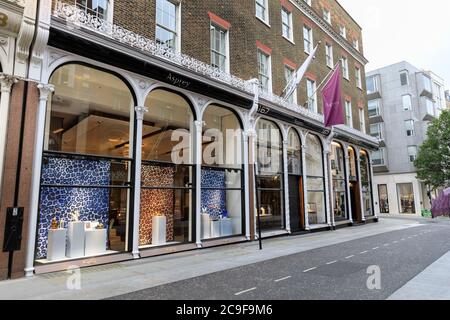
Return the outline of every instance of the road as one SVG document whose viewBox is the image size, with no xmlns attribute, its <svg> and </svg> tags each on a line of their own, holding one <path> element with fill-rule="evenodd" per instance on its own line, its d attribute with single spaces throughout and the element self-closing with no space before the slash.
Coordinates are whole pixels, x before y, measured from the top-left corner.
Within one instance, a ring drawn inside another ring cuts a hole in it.
<svg viewBox="0 0 450 320">
<path fill-rule="evenodd" d="M 112 299 L 125 300 L 135 299 L 150 300 L 169 300 L 173 299 L 198 300 L 220 299 L 225 300 L 291 300 L 314 300 L 318 299 L 333 300 L 376 300 L 385 299 L 450 250 L 450 224 L 441 224 L 425 223 L 417 227 L 377 235 L 270 260 L 206 275 L 113 297 Z M 378 266 L 380 271 L 381 289 L 369 290 L 367 286 L 368 270 L 372 266 Z"/>
</svg>

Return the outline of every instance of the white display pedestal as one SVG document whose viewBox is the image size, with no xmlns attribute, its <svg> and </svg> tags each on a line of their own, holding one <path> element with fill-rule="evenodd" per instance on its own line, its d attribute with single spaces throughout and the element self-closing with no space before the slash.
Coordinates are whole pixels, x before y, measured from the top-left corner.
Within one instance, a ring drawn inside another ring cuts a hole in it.
<svg viewBox="0 0 450 320">
<path fill-rule="evenodd" d="M 47 260 L 52 261 L 61 260 L 66 258 L 66 241 L 67 229 L 50 229 L 48 232 L 47 258 Z"/>
<path fill-rule="evenodd" d="M 67 241 L 67 258 L 77 258 L 82 257 L 86 254 L 84 253 L 85 245 L 85 222 L 78 221 L 78 222 L 68 222 Z"/>
<path fill-rule="evenodd" d="M 219 220 L 211 220 L 211 238 L 217 238 L 221 237 L 221 221 Z"/>
<path fill-rule="evenodd" d="M 209 214 L 201 214 L 201 231 L 202 239 L 207 239 L 211 238 L 211 219 Z"/>
<path fill-rule="evenodd" d="M 167 221 L 165 216 L 153 216 L 152 219 L 152 245 L 162 245 L 166 244 L 167 240 L 166 239 L 166 227 Z"/>
<path fill-rule="evenodd" d="M 221 223 L 221 237 L 225 237 L 230 236 L 233 234 L 233 228 L 232 219 L 230 218 L 225 218 L 220 221 Z"/>
<path fill-rule="evenodd" d="M 102 254 L 106 252 L 107 231 L 106 229 L 102 229 L 98 230 L 96 229 L 92 229 L 94 230 L 87 230 L 85 233 L 85 255 L 88 256 Z"/>
</svg>

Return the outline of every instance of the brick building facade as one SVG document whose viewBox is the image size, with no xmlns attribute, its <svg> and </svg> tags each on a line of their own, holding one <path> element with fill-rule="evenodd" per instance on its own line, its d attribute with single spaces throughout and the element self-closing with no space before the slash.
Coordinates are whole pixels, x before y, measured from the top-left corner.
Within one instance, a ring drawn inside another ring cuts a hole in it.
<svg viewBox="0 0 450 320">
<path fill-rule="evenodd" d="M 4 222 L 7 207 L 24 207 L 25 213 L 22 247 L 13 262 L 13 276 L 60 270 L 75 263 L 89 265 L 137 258 L 255 239 L 257 218 L 263 220 L 263 237 L 332 228 L 377 220 L 372 197 L 372 171 L 369 155 L 378 142 L 366 134 L 368 126 L 363 47 L 361 28 L 337 1 L 269 0 L 222 1 L 216 0 L 168 1 L 164 0 L 101 0 L 98 8 L 88 8 L 80 1 L 65 0 L 57 1 L 43 0 L 33 14 L 36 21 L 28 75 L 7 74 L 20 81 L 12 87 L 7 133 L 12 145 L 6 144 L 6 165 L 3 174 L 0 219 Z M 337 126 L 333 132 L 324 127 L 320 89 L 316 95 L 316 108 L 308 106 L 307 79 L 317 87 L 339 62 L 349 75 L 342 80 L 342 97 L 347 103 L 346 125 Z M 237 148 L 222 150 L 229 156 L 242 158 L 230 165 L 207 165 L 202 160 L 207 129 L 215 128 L 217 122 L 220 130 L 241 128 L 242 140 Z M 189 130 L 189 164 L 169 164 L 164 146 L 172 143 L 166 138 L 177 129 Z M 297 90 L 296 101 L 288 102 L 280 98 L 287 83 L 286 66 L 293 71 L 301 65 L 317 44 L 316 57 Z M 258 89 L 252 79 L 262 79 L 259 52 L 268 57 L 270 87 Z M 75 255 L 72 234 L 83 223 L 83 254 Z M 107 240 L 106 248 L 98 253 L 100 240 L 92 255 L 92 240 L 104 236 Z M 99 182 L 104 171 L 109 172 L 104 183 L 95 183 L 86 175 L 96 169 Z M 270 155 L 270 167 L 262 167 L 261 151 Z M 0 278 L 6 278 L 6 252 L 2 257 Z M 275 134 L 264 141 L 261 128 L 271 128 Z M 214 58 L 224 62 L 217 68 L 212 68 L 212 49 L 216 50 Z M 12 142 L 18 133 L 23 142 L 20 152 Z M 153 229 L 162 225 L 163 240 L 154 237 Z M 14 160 L 22 156 L 19 181 Z M 146 175 L 152 172 L 165 179 L 167 185 Z M 14 195 L 9 188 L 13 180 L 21 183 Z M 55 194 L 64 194 L 65 200 L 55 207 Z M 62 248 L 55 240 L 57 236 L 68 241 Z M 20 122 L 16 120 L 19 104 L 24 114 Z M 185 184 L 176 185 L 182 170 Z M 326 46 L 332 47 L 332 59 L 327 53 Z M 66 249 L 62 258 L 54 253 Z M 25 96 L 23 89 L 25 82 L 28 88 Z M 218 44 L 213 49 L 212 37 Z"/>
</svg>

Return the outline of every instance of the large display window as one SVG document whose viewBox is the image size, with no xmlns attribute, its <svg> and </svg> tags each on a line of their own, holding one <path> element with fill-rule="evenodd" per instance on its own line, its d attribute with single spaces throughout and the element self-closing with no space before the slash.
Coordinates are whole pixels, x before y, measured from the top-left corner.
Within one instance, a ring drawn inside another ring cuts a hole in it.
<svg viewBox="0 0 450 320">
<path fill-rule="evenodd" d="M 106 254 L 127 250 L 127 235 L 130 207 L 129 201 L 132 182 L 131 174 L 133 165 L 133 129 L 135 101 L 129 88 L 118 76 L 89 66 L 77 64 L 68 64 L 58 68 L 51 77 L 49 82 L 55 86 L 54 96 L 49 99 L 46 116 L 43 159 L 42 163 L 38 229 L 37 233 L 36 258 L 38 262 L 45 263 Z"/>
<path fill-rule="evenodd" d="M 240 121 L 235 113 L 228 109 L 211 104 L 205 111 L 203 117 L 204 125 L 203 130 L 202 147 L 201 198 L 201 239 L 207 239 L 233 236 L 243 234 L 243 186 L 242 130 Z"/>
<path fill-rule="evenodd" d="M 378 189 L 379 203 L 380 213 L 384 214 L 388 214 L 390 213 L 389 202 L 389 198 L 387 185 L 383 184 L 384 185 L 378 185 Z"/>
<path fill-rule="evenodd" d="M 413 184 L 411 183 L 404 183 L 402 184 L 397 184 L 397 190 L 399 209 L 401 214 L 416 214 L 415 203 L 414 191 Z"/>
<path fill-rule="evenodd" d="M 372 188 L 370 168 L 370 164 L 368 154 L 365 150 L 361 150 L 360 155 L 360 161 L 361 181 L 362 191 L 363 211 L 365 216 L 373 216 L 374 214 L 372 204 Z"/>
<path fill-rule="evenodd" d="M 333 141 L 331 145 L 331 166 L 333 195 L 334 213 L 334 217 L 335 221 L 342 221 L 348 219 L 347 192 L 346 178 L 345 159 L 344 150 L 341 144 Z"/>
<path fill-rule="evenodd" d="M 285 229 L 284 208 L 284 194 L 282 144 L 281 132 L 278 126 L 274 122 L 263 119 L 260 119 L 257 124 L 257 165 L 256 178 L 257 206 L 259 213 L 261 225 L 261 231 L 268 231 L 276 229 Z"/>
<path fill-rule="evenodd" d="M 291 128 L 288 133 L 287 157 L 288 161 L 288 176 L 289 196 L 290 218 L 291 231 L 297 231 L 305 229 L 304 208 L 303 177 L 302 174 L 302 160 L 301 141 L 299 136 L 295 129 Z"/>
<path fill-rule="evenodd" d="M 192 242 L 193 218 L 194 213 L 195 167 L 193 161 L 193 149 L 194 115 L 190 105 L 184 97 L 176 93 L 162 89 L 156 89 L 150 93 L 146 99 L 145 104 L 149 111 L 145 113 L 143 122 L 142 141 L 141 192 L 139 238 L 139 244 L 141 248 L 145 248 Z"/>
<path fill-rule="evenodd" d="M 325 182 L 323 160 L 323 150 L 321 142 L 319 138 L 312 134 L 308 134 L 306 138 L 306 166 L 307 182 L 306 180 L 307 197 L 308 201 L 306 205 L 308 212 L 309 225 L 326 224 L 327 222 L 325 200 Z"/>
</svg>

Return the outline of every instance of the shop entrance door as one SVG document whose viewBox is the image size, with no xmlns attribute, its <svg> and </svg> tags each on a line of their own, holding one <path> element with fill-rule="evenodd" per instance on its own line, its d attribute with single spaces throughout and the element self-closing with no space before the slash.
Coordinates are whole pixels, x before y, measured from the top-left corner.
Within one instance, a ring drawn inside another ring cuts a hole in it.
<svg viewBox="0 0 450 320">
<path fill-rule="evenodd" d="M 360 221 L 361 221 L 361 214 L 360 205 L 359 194 L 358 185 L 355 183 L 350 183 L 350 189 L 351 207 L 352 213 L 351 211 L 353 222 L 356 223 Z"/>
<path fill-rule="evenodd" d="M 289 195 L 290 221 L 291 231 L 295 232 L 300 231 L 305 229 L 303 203 L 304 203 L 303 198 L 303 189 L 302 176 L 294 175 L 289 175 L 289 181 L 288 179 L 289 189 Z"/>
</svg>

